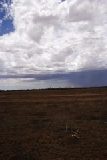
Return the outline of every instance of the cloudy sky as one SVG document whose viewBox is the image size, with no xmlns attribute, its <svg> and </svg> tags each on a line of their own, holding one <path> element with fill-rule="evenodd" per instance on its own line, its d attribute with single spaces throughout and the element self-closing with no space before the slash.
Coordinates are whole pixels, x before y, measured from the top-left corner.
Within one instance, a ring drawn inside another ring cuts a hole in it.
<svg viewBox="0 0 107 160">
<path fill-rule="evenodd" d="M 107 85 L 107 0 L 40 0 L 0 0 L 0 89 L 25 89 L 53 87 L 75 87 L 98 86 Z"/>
</svg>

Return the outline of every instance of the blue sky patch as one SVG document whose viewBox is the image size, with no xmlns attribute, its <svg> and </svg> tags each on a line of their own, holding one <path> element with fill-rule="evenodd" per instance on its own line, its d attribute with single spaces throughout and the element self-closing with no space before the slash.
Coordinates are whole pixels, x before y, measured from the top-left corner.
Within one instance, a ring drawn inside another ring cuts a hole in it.
<svg viewBox="0 0 107 160">
<path fill-rule="evenodd" d="M 14 31 L 13 19 L 12 18 L 10 15 L 8 17 L 7 14 L 8 10 L 9 11 L 8 7 L 11 5 L 11 1 L 9 0 L 1 0 L 0 3 L 0 36 L 4 36 L 2 35 L 7 34 Z"/>
</svg>

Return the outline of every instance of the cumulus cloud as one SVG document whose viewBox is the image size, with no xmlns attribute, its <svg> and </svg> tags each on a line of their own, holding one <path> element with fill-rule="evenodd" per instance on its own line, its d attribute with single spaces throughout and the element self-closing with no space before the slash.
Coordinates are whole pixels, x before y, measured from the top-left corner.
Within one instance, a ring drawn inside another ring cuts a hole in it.
<svg viewBox="0 0 107 160">
<path fill-rule="evenodd" d="M 103 69 L 107 69 L 107 52 L 106 54 L 107 46 L 107 0 L 71 0 L 66 0 L 62 3 L 58 0 L 13 0 L 13 2 L 6 12 L 13 17 L 13 21 L 15 29 L 15 31 L 11 33 L 3 35 L 0 39 L 0 75 L 9 75 L 25 74 L 52 73 L 60 71 L 68 72 L 71 71 Z M 4 7 L 7 8 L 5 3 Z"/>
</svg>

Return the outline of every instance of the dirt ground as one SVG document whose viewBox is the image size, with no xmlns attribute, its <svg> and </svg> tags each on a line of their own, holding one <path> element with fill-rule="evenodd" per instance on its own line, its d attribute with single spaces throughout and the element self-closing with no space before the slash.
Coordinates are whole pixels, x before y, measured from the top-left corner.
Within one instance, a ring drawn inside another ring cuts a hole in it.
<svg viewBox="0 0 107 160">
<path fill-rule="evenodd" d="M 107 88 L 101 88 L 75 89 L 51 89 L 43 90 L 21 91 L 10 91 L 0 92 L 0 160 L 107 160 Z"/>
</svg>

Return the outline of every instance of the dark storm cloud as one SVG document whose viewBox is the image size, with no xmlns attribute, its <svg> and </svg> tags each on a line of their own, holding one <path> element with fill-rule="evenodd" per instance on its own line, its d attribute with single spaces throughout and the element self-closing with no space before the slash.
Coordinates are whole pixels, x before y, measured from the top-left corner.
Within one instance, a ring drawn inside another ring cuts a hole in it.
<svg viewBox="0 0 107 160">
<path fill-rule="evenodd" d="M 107 84 L 107 70 L 87 70 L 85 71 L 75 72 L 63 73 L 65 72 L 60 72 L 52 74 L 37 74 L 39 75 L 32 74 L 24 75 L 26 74 L 12 75 L 0 75 L 0 79 L 22 79 L 23 82 L 27 81 L 29 86 L 29 82 L 35 82 L 33 81 L 38 82 L 45 81 L 45 83 L 48 83 L 49 81 L 53 83 L 52 86 L 54 86 L 54 85 L 58 80 L 58 82 L 62 81 L 66 83 L 66 86 L 64 87 L 82 87 L 99 86 L 106 86 Z"/>
</svg>

